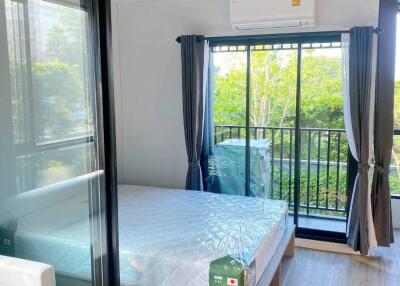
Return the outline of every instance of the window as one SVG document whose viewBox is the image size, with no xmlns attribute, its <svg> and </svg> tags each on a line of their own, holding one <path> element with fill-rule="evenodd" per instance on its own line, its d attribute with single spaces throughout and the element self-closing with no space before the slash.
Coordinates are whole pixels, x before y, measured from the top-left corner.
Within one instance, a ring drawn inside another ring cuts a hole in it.
<svg viewBox="0 0 400 286">
<path fill-rule="evenodd" d="M 294 213 L 300 227 L 345 233 L 346 222 L 348 147 L 343 115 L 342 52 L 340 34 L 330 36 L 322 34 L 311 38 L 299 34 L 291 39 L 286 38 L 242 41 L 237 43 L 211 43 L 211 94 L 213 105 L 214 145 L 212 153 L 207 162 L 208 172 L 206 187 L 212 192 L 265 197 L 273 199 L 286 200 Z M 330 220 L 329 225 L 322 220 Z"/>
</svg>

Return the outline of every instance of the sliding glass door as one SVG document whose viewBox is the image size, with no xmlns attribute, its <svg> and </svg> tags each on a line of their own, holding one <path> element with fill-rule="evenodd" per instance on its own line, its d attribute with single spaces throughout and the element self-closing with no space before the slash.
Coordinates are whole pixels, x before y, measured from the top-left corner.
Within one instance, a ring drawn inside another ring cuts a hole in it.
<svg viewBox="0 0 400 286">
<path fill-rule="evenodd" d="M 55 267 L 57 285 L 109 285 L 108 252 L 109 237 L 107 223 L 106 201 L 109 171 L 104 155 L 107 147 L 104 142 L 111 142 L 103 132 L 106 121 L 104 110 L 110 107 L 103 104 L 105 95 L 109 96 L 99 83 L 103 77 L 100 68 L 99 28 L 98 23 L 99 7 L 90 1 L 68 0 L 53 1 L 37 0 L 0 0 L 0 73 L 1 77 L 0 148 L 0 214 L 0 254 L 48 264 Z"/>
<path fill-rule="evenodd" d="M 397 13 L 396 21 L 396 59 L 395 82 L 394 107 L 394 134 L 393 141 L 392 160 L 390 170 L 390 182 L 392 194 L 392 198 L 400 199 L 400 13 Z"/>
<path fill-rule="evenodd" d="M 344 124 L 343 75 L 341 42 L 327 42 L 325 43 L 301 43 L 301 81 L 300 128 L 301 143 L 300 150 L 300 161 L 299 219 L 298 226 L 305 228 L 346 233 L 347 179 L 348 143 Z"/>
<path fill-rule="evenodd" d="M 228 184 L 215 188 L 206 183 L 209 191 L 214 192 L 264 197 L 286 201 L 296 224 L 298 236 L 339 241 L 344 241 L 345 237 L 347 210 L 347 191 L 353 180 L 353 172 L 349 172 L 348 144 L 344 127 L 343 112 L 341 35 L 337 33 L 329 34 L 318 33 L 313 34 L 248 38 L 229 39 L 219 38 L 210 41 L 212 62 L 210 79 L 211 87 L 210 96 L 213 107 L 215 150 L 238 139 L 245 150 L 239 169 L 224 155 L 219 157 L 220 167 L 215 169 L 221 170 L 221 166 L 227 171 L 223 174 L 212 173 L 206 176 L 208 181 L 225 180 L 233 171 L 242 170 L 238 177 L 242 180 L 233 188 Z M 239 120 L 232 119 L 240 113 Z M 228 61 L 226 54 L 231 55 Z"/>
</svg>

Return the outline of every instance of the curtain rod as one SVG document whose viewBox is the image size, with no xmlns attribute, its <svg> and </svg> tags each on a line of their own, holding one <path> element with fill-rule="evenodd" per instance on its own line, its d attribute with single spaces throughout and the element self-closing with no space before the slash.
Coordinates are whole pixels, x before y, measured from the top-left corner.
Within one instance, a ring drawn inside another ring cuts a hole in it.
<svg viewBox="0 0 400 286">
<path fill-rule="evenodd" d="M 318 36 L 331 35 L 338 34 L 336 35 L 350 33 L 352 30 L 339 30 L 337 31 L 331 31 L 311 32 L 297 33 L 277 34 L 273 34 L 251 35 L 231 36 L 213 37 L 197 36 L 197 41 L 200 42 L 204 40 L 208 41 L 225 40 L 245 40 L 250 38 L 257 39 L 273 38 L 292 37 L 298 37 L 302 35 L 307 36 Z M 381 28 L 377 27 L 372 31 L 376 34 L 381 34 L 385 31 Z M 176 38 L 176 43 L 181 43 L 181 38 L 180 36 Z"/>
</svg>

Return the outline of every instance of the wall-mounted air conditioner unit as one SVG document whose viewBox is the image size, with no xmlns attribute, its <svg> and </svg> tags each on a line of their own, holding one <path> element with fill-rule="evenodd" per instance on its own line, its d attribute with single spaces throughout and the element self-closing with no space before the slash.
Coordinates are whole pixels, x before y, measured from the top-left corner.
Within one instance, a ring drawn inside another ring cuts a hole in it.
<svg viewBox="0 0 400 286">
<path fill-rule="evenodd" d="M 315 0 L 230 0 L 230 11 L 232 27 L 236 31 L 261 30 L 279 28 L 298 28 L 315 26 Z"/>
</svg>

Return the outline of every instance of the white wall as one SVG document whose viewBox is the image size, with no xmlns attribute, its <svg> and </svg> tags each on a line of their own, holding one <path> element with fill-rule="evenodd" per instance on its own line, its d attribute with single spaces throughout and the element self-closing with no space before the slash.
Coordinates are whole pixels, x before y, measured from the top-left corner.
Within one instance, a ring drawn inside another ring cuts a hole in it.
<svg viewBox="0 0 400 286">
<path fill-rule="evenodd" d="M 118 128 L 119 176 L 121 183 L 150 185 L 183 188 L 185 180 L 187 163 L 183 131 L 181 92 L 180 47 L 175 41 L 176 36 L 183 34 L 227 35 L 235 34 L 231 30 L 229 20 L 229 0 L 122 0 L 115 3 L 114 35 L 118 38 L 116 85 L 119 117 L 117 119 Z M 376 25 L 378 12 L 378 0 L 317 0 L 317 20 L 318 26 L 315 30 L 330 30 L 345 29 L 357 25 Z"/>
</svg>

